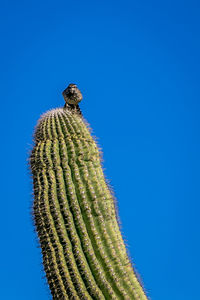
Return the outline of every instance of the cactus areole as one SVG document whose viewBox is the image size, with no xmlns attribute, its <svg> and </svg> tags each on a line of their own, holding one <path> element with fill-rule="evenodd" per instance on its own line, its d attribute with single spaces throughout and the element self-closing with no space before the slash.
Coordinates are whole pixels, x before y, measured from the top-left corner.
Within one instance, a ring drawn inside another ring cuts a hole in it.
<svg viewBox="0 0 200 300">
<path fill-rule="evenodd" d="M 146 296 L 127 254 L 125 245 L 119 227 L 114 200 L 111 192 L 106 183 L 101 164 L 101 159 L 98 147 L 91 135 L 87 124 L 83 118 L 78 104 L 83 96 L 75 84 L 70 84 L 63 94 L 66 103 L 64 107 L 51 110 L 42 115 L 36 127 L 34 137 L 34 145 L 30 158 L 30 163 L 33 180 L 34 192 L 33 212 L 35 224 L 42 252 L 44 268 L 53 299 L 59 300 L 70 299 L 127 299 L 148 300 Z"/>
</svg>

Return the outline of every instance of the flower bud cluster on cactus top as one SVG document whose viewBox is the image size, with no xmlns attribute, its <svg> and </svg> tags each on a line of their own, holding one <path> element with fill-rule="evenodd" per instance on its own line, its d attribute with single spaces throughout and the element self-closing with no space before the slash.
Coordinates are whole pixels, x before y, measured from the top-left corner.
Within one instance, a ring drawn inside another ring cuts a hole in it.
<svg viewBox="0 0 200 300">
<path fill-rule="evenodd" d="M 35 144 L 30 157 L 30 165 L 33 178 L 34 194 L 33 214 L 42 251 L 44 268 L 53 299 L 61 300 L 68 299 L 133 299 L 148 300 L 128 257 L 125 245 L 119 227 L 114 200 L 111 192 L 106 183 L 101 164 L 100 154 L 97 146 L 91 135 L 87 125 L 82 116 L 78 103 L 83 98 L 75 83 L 70 85 L 63 93 L 66 103 L 64 108 L 53 109 L 42 115 L 37 125 L 34 136 Z"/>
</svg>

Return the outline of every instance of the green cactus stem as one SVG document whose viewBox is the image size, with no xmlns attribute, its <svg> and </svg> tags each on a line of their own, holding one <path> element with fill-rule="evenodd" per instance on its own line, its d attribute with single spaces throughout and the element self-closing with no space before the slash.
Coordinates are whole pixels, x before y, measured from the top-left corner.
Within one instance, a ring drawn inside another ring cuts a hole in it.
<svg viewBox="0 0 200 300">
<path fill-rule="evenodd" d="M 64 108 L 53 109 L 42 115 L 37 125 L 34 136 L 35 144 L 30 157 L 30 163 L 34 188 L 34 198 L 33 211 L 35 223 L 42 251 L 44 268 L 53 299 L 59 300 L 72 299 L 119 299 L 148 300 L 137 277 L 127 254 L 126 248 L 119 227 L 114 200 L 110 190 L 106 183 L 101 164 L 101 157 L 97 146 L 89 131 L 88 126 L 82 117 L 78 103 L 82 97 L 75 84 L 68 87 L 67 93 L 63 92 L 66 103 Z M 73 101 L 68 101 L 72 93 Z"/>
</svg>

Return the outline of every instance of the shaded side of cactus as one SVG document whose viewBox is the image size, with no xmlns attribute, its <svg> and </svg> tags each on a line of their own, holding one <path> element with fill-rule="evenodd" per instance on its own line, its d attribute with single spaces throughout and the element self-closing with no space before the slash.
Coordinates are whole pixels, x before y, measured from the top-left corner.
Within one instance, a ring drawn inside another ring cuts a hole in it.
<svg viewBox="0 0 200 300">
<path fill-rule="evenodd" d="M 105 180 L 101 165 L 99 150 L 89 131 L 87 126 L 82 117 L 78 104 L 66 101 L 65 107 L 49 111 L 40 118 L 35 133 L 35 144 L 30 159 L 31 170 L 33 175 L 34 195 L 34 201 L 33 210 L 35 223 L 39 238 L 43 256 L 43 264 L 53 299 L 137 299 L 146 300 L 147 298 L 129 260 L 118 224 L 114 200 Z"/>
</svg>

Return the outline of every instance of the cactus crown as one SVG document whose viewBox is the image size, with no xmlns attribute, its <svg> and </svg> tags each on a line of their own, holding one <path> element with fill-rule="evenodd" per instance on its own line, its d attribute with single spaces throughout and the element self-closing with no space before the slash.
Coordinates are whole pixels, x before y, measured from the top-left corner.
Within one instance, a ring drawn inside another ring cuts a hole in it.
<svg viewBox="0 0 200 300">
<path fill-rule="evenodd" d="M 106 183 L 102 169 L 99 150 L 83 119 L 78 104 L 82 100 L 82 95 L 75 84 L 70 84 L 63 93 L 66 103 L 64 108 L 53 109 L 42 116 L 37 125 L 34 136 L 35 144 L 31 154 L 30 160 L 34 189 L 34 201 L 33 208 L 35 224 L 38 234 L 42 251 L 44 268 L 53 299 L 135 299 L 146 300 L 147 298 L 137 277 L 127 255 L 126 248 L 119 229 L 114 201 L 113 197 Z"/>
</svg>

